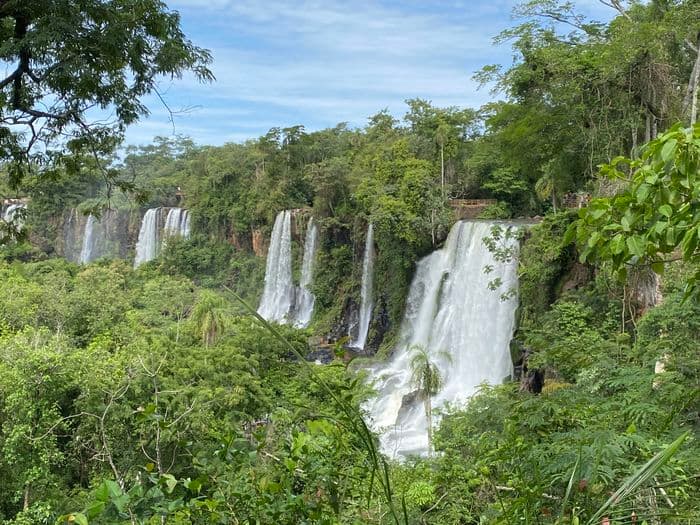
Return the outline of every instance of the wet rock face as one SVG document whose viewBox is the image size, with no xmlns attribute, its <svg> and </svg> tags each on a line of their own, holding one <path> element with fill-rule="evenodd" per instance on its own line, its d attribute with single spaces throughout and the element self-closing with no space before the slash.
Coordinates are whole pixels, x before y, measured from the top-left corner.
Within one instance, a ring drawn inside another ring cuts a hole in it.
<svg viewBox="0 0 700 525">
<path fill-rule="evenodd" d="M 561 293 L 577 289 L 590 282 L 593 277 L 593 269 L 591 266 L 582 264 L 578 262 L 575 262 L 565 276 L 562 281 Z"/>
<path fill-rule="evenodd" d="M 348 336 L 349 329 L 357 323 L 359 307 L 355 300 L 349 296 L 345 301 L 340 316 L 336 319 L 330 332 L 326 335 L 326 339 L 331 342 L 336 342 Z"/>
<path fill-rule="evenodd" d="M 385 297 L 379 297 L 378 303 L 375 306 L 372 320 L 370 324 L 370 333 L 365 348 L 366 352 L 373 356 L 376 353 L 383 342 L 385 336 L 389 331 L 391 327 L 390 319 L 386 305 Z"/>
<path fill-rule="evenodd" d="M 252 232 L 252 249 L 254 254 L 259 257 L 266 257 L 269 246 L 268 245 L 268 240 L 267 238 L 260 229 L 254 229 Z"/>
<path fill-rule="evenodd" d="M 409 420 L 411 415 L 417 410 L 421 410 L 422 397 L 419 391 L 417 390 L 409 393 L 403 396 L 401 406 L 398 413 L 396 422 L 397 426 L 401 426 L 403 422 Z"/>
<path fill-rule="evenodd" d="M 99 218 L 94 222 L 95 234 L 94 248 L 91 260 L 107 257 L 112 258 L 129 259 L 133 258 L 141 221 L 141 210 L 121 210 L 105 210 Z M 55 238 L 51 247 L 55 254 L 73 262 L 79 262 L 84 240 L 86 226 L 88 222 L 88 217 L 74 208 L 67 211 L 52 224 L 56 233 Z"/>
<path fill-rule="evenodd" d="M 328 364 L 332 362 L 335 358 L 335 354 L 332 347 L 325 345 L 318 345 L 308 353 L 306 357 L 307 361 L 316 362 L 323 364 Z"/>
</svg>

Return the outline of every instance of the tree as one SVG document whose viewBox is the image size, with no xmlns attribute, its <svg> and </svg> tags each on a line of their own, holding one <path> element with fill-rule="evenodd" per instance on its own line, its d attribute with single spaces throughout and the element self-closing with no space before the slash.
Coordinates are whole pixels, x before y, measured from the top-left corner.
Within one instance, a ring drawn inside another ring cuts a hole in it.
<svg viewBox="0 0 700 525">
<path fill-rule="evenodd" d="M 169 10 L 161 0 L 88 0 L 76 3 L 68 0 L 0 0 L 0 58 L 11 72 L 0 80 L 0 160 L 7 162 L 11 182 L 15 187 L 34 166 L 48 168 L 67 163 L 65 153 L 88 153 L 95 158 L 110 154 L 119 142 L 126 127 L 148 113 L 142 98 L 152 92 L 160 97 L 157 81 L 160 77 L 180 78 L 185 71 L 192 71 L 200 81 L 209 81 L 214 78 L 207 66 L 212 61 L 209 52 L 194 45 L 181 31 L 179 13 Z M 114 172 L 103 167 L 103 175 L 123 189 L 130 189 L 129 183 L 116 181 Z M 89 113 L 96 111 L 113 115 L 110 121 L 91 122 Z"/>
<path fill-rule="evenodd" d="M 203 344 L 208 347 L 216 343 L 223 333 L 226 325 L 226 320 L 224 312 L 226 305 L 226 301 L 220 296 L 213 292 L 207 290 L 203 290 L 200 295 L 199 299 L 193 309 L 191 320 L 194 325 L 196 333 L 201 336 Z"/>
<path fill-rule="evenodd" d="M 443 388 L 443 377 L 436 363 L 431 360 L 431 356 L 426 349 L 418 345 L 414 345 L 409 350 L 411 353 L 410 367 L 412 376 L 411 381 L 418 392 L 419 397 L 423 401 L 427 423 L 428 448 L 429 454 L 432 446 L 432 408 L 431 397 L 437 394 Z M 441 356 L 449 360 L 449 355 L 444 352 L 440 352 Z"/>
</svg>

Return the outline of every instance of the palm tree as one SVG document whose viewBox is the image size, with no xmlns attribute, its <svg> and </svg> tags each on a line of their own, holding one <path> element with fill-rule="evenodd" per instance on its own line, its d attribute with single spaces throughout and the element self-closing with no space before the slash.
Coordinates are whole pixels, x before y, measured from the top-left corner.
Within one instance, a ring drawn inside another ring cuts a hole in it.
<svg viewBox="0 0 700 525">
<path fill-rule="evenodd" d="M 225 311 L 227 304 L 224 298 L 211 291 L 203 290 L 194 308 L 190 318 L 193 323 L 197 335 L 201 337 L 202 341 L 207 348 L 215 343 L 225 330 L 226 320 Z"/>
<path fill-rule="evenodd" d="M 414 345 L 408 350 L 411 354 L 410 367 L 412 375 L 411 382 L 418 392 L 418 396 L 422 399 L 424 406 L 426 416 L 428 431 L 428 454 L 432 449 L 432 410 L 431 397 L 435 395 L 442 389 L 444 382 L 442 375 L 436 363 L 431 360 L 431 356 L 425 348 L 419 345 Z M 451 358 L 446 352 L 442 351 L 438 354 L 449 361 Z"/>
</svg>

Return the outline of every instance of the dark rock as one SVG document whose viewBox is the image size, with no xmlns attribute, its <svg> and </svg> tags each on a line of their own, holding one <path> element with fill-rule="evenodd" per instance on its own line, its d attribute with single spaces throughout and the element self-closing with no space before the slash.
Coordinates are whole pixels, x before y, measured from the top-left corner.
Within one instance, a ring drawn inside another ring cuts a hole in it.
<svg viewBox="0 0 700 525">
<path fill-rule="evenodd" d="M 333 348 L 329 345 L 319 345 L 310 351 L 306 356 L 307 361 L 317 362 L 317 361 L 323 364 L 328 364 L 332 362 L 335 358 L 335 353 Z"/>
<path fill-rule="evenodd" d="M 417 390 L 403 396 L 401 406 L 397 415 L 396 424 L 401 425 L 408 417 L 412 413 L 416 410 L 421 410 L 421 397 L 420 392 Z"/>
</svg>

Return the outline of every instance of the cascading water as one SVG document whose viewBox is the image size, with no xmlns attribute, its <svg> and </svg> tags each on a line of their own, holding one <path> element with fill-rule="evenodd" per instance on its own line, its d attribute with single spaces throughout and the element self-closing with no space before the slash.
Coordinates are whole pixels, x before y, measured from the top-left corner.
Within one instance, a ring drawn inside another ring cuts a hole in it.
<svg viewBox="0 0 700 525">
<path fill-rule="evenodd" d="M 427 423 L 423 405 L 415 394 L 410 365 L 413 347 L 424 348 L 440 371 L 444 381 L 443 388 L 431 399 L 434 407 L 467 400 L 482 383 L 498 384 L 513 372 L 509 346 L 513 330 L 517 300 L 513 298 L 503 302 L 499 293 L 488 289 L 488 282 L 499 277 L 506 286 L 513 287 L 517 285 L 516 262 L 504 264 L 495 261 L 481 240 L 490 234 L 491 223 L 485 222 L 459 222 L 452 228 L 444 247 L 419 261 L 409 293 L 398 345 L 390 361 L 369 369 L 378 395 L 367 404 L 372 426 L 381 433 L 381 450 L 393 457 L 403 457 L 413 454 L 425 454 L 428 450 Z M 486 266 L 493 266 L 493 271 L 487 275 L 484 270 Z"/>
<path fill-rule="evenodd" d="M 146 211 L 142 221 L 136 246 L 136 254 L 134 264 L 134 269 L 142 264 L 151 260 L 155 259 L 158 254 L 159 246 L 159 230 L 160 224 L 161 208 L 153 208 Z"/>
<path fill-rule="evenodd" d="M 79 258 L 80 264 L 87 264 L 93 260 L 94 260 L 96 253 L 96 243 L 98 235 L 96 233 L 96 226 L 97 220 L 93 215 L 89 215 L 86 221 L 83 236 L 82 246 Z"/>
<path fill-rule="evenodd" d="M 312 216 L 308 222 L 305 240 L 300 285 L 297 291 L 294 326 L 301 328 L 307 327 L 312 317 L 315 302 L 315 298 L 309 288 L 313 280 L 313 275 L 315 258 L 318 242 L 318 230 Z"/>
<path fill-rule="evenodd" d="M 361 303 L 359 315 L 359 320 L 356 326 L 357 331 L 349 346 L 352 348 L 364 349 L 371 319 L 373 304 L 372 290 L 373 284 L 374 258 L 375 253 L 374 248 L 374 243 L 373 224 L 369 223 L 366 236 L 363 260 L 363 269 L 361 285 Z"/>
<path fill-rule="evenodd" d="M 19 211 L 26 209 L 26 205 L 21 203 L 17 204 L 9 204 L 5 210 L 1 217 L 4 222 L 8 232 L 11 238 L 15 236 L 13 231 L 22 231 L 24 224 L 24 218 L 22 214 L 18 214 Z M 0 233 L 5 233 L 2 231 L 6 228 L 0 228 Z"/>
<path fill-rule="evenodd" d="M 257 312 L 268 321 L 283 322 L 288 322 L 294 301 L 295 289 L 292 279 L 291 221 L 291 211 L 286 210 L 279 213 L 276 218 L 273 229 L 267 260 L 263 295 Z"/>
<path fill-rule="evenodd" d="M 26 208 L 25 204 L 10 204 L 5 211 L 3 215 L 3 219 L 6 223 L 10 223 L 14 221 L 18 210 Z"/>
<path fill-rule="evenodd" d="M 163 241 L 165 242 L 168 237 L 177 236 L 184 238 L 189 237 L 190 230 L 189 211 L 182 208 L 172 208 L 168 211 L 163 232 Z"/>
</svg>

